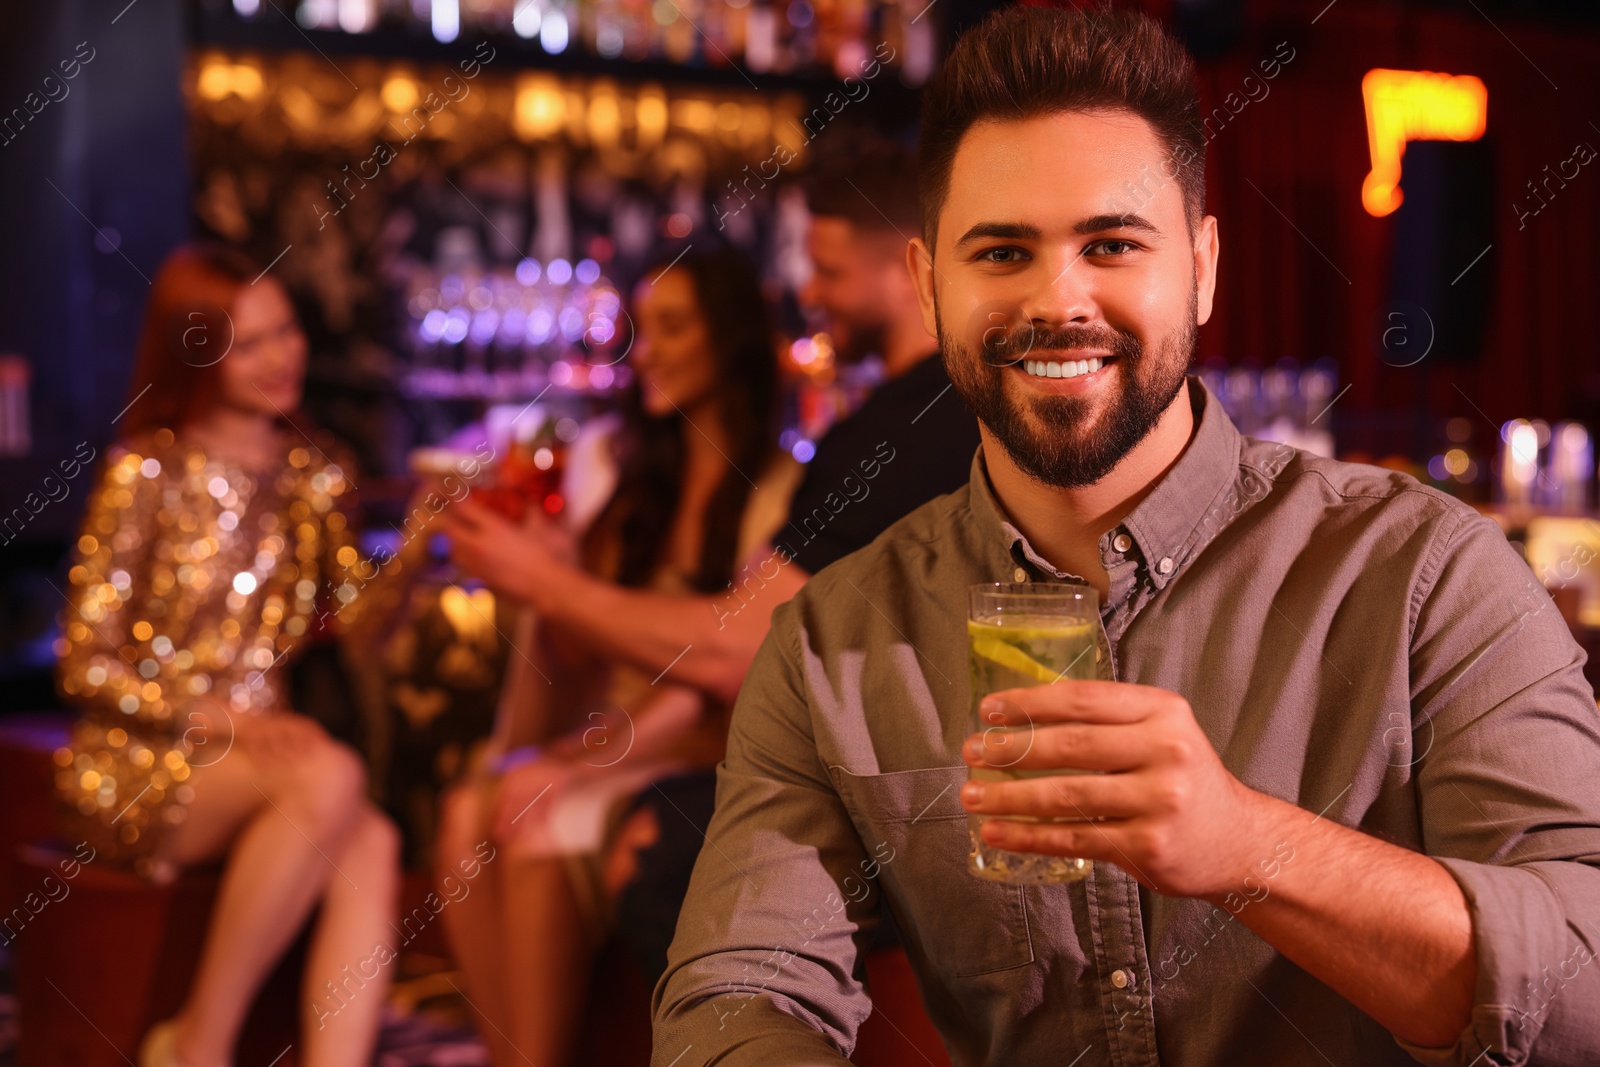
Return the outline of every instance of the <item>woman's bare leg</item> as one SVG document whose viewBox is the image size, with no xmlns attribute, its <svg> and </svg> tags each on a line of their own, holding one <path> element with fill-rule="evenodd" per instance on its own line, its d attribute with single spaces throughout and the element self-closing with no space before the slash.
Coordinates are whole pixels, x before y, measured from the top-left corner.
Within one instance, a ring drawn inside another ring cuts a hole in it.
<svg viewBox="0 0 1600 1067">
<path fill-rule="evenodd" d="M 505 974 L 507 932 L 502 923 L 504 865 L 493 850 L 481 847 L 487 843 L 487 798 L 484 788 L 470 781 L 449 790 L 441 800 L 435 863 L 435 882 L 442 896 L 449 900 L 443 880 L 448 876 L 463 881 L 466 871 L 477 869 L 477 877 L 465 882 L 469 887 L 467 895 L 445 907 L 440 915 L 456 961 L 464 975 L 465 993 L 495 1067 L 523 1064 L 523 1058 L 513 1047 L 510 1036 L 513 1026 Z"/>
<path fill-rule="evenodd" d="M 345 1067 L 370 1063 L 382 1012 L 400 942 L 392 926 L 399 886 L 399 834 L 391 822 L 374 807 L 366 803 L 341 848 L 328 854 L 339 870 L 357 880 L 353 883 L 337 872 L 327 880 L 305 972 L 305 1006 L 302 1021 L 304 1067 Z"/>
<path fill-rule="evenodd" d="M 198 769 L 194 776 L 195 795 L 187 821 L 175 838 L 172 858 L 182 866 L 207 860 L 226 850 L 228 858 L 200 962 L 188 998 L 178 1016 L 177 1054 L 184 1063 L 204 1067 L 230 1062 L 245 1014 L 269 971 L 276 964 L 335 873 L 330 856 L 340 851 L 363 805 L 364 773 L 354 751 L 323 736 L 295 759 L 264 758 L 239 744 L 214 765 Z"/>
<path fill-rule="evenodd" d="M 571 1062 L 587 996 L 594 949 L 564 861 L 558 858 L 517 858 L 509 846 L 504 857 L 505 873 L 502 925 L 506 953 L 506 986 L 515 1025 L 512 1035 L 520 1058 L 540 1067 L 563 1067 Z"/>
</svg>

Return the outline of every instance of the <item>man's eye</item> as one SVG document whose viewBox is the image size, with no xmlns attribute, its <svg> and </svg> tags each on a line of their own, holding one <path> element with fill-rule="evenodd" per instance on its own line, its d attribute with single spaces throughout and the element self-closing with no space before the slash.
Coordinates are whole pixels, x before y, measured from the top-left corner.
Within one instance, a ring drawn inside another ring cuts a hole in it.
<svg viewBox="0 0 1600 1067">
<path fill-rule="evenodd" d="M 979 259 L 994 263 L 1006 263 L 1017 262 L 1024 258 L 1026 254 L 1019 248 L 1007 246 L 990 249 L 980 254 Z"/>
<path fill-rule="evenodd" d="M 1127 241 L 1115 239 L 1109 239 L 1092 244 L 1090 251 L 1094 254 L 1105 254 L 1115 256 L 1123 255 L 1136 250 L 1136 246 Z"/>
</svg>

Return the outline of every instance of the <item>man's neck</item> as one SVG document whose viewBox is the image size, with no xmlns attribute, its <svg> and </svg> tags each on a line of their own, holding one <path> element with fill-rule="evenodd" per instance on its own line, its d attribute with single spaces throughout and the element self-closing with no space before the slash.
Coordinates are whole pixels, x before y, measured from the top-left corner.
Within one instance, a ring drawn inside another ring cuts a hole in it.
<svg viewBox="0 0 1600 1067">
<path fill-rule="evenodd" d="M 1021 471 L 986 427 L 980 426 L 985 462 L 997 496 L 1005 512 L 1037 553 L 1061 571 L 1080 576 L 1097 589 L 1103 603 L 1109 593 L 1109 579 L 1100 557 L 1098 539 L 1129 515 L 1176 463 L 1189 442 L 1198 423 L 1191 409 L 1189 387 L 1185 385 L 1145 439 L 1126 454 L 1107 476 L 1093 485 L 1071 489 L 1047 485 Z"/>
<path fill-rule="evenodd" d="M 938 352 L 936 344 L 928 334 L 921 321 L 920 314 L 908 316 L 904 315 L 890 321 L 885 328 L 881 353 L 886 379 L 895 379 Z"/>
</svg>

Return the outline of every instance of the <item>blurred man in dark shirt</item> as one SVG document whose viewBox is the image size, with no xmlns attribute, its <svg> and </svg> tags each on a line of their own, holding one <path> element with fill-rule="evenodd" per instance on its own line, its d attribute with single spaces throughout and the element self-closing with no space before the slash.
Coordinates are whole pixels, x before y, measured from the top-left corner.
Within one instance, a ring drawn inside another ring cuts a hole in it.
<svg viewBox="0 0 1600 1067">
<path fill-rule="evenodd" d="M 909 152 L 881 147 L 875 151 L 841 152 L 814 175 L 810 197 L 814 220 L 809 244 L 815 273 L 802 298 L 825 313 L 840 362 L 856 362 L 875 352 L 882 357 L 886 379 L 855 413 L 836 424 L 824 437 L 792 502 L 789 526 L 774 545 L 808 575 L 872 541 L 886 527 L 930 498 L 964 485 L 978 441 L 976 421 L 953 391 L 936 348 L 915 314 L 911 280 L 900 267 L 909 235 L 916 233 L 914 160 Z"/>
</svg>

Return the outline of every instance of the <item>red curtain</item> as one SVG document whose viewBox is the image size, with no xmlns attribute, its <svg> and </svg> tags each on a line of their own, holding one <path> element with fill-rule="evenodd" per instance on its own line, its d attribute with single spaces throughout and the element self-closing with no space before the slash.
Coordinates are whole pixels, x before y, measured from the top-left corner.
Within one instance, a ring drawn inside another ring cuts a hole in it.
<svg viewBox="0 0 1600 1067">
<path fill-rule="evenodd" d="M 1534 205 L 1525 185 L 1569 158 L 1580 141 L 1600 152 L 1600 36 L 1476 14 L 1350 0 L 1291 2 L 1246 3 L 1241 38 L 1222 60 L 1202 62 L 1200 80 L 1206 114 L 1244 84 L 1287 41 L 1295 56 L 1213 138 L 1208 149 L 1208 211 L 1220 220 L 1221 254 L 1218 300 L 1213 318 L 1201 331 L 1201 357 L 1266 366 L 1281 357 L 1336 359 L 1351 413 L 1423 409 L 1440 419 L 1457 415 L 1473 419 L 1492 441 L 1493 426 L 1512 417 L 1579 418 L 1600 433 L 1600 346 L 1594 326 L 1600 298 L 1600 157 L 1585 166 L 1521 230 L 1514 204 Z M 1388 302 L 1389 265 L 1395 222 L 1366 213 L 1359 194 L 1370 161 L 1360 79 L 1374 66 L 1477 75 L 1488 87 L 1488 128 L 1494 159 L 1492 248 L 1472 269 L 1493 271 L 1483 356 L 1477 363 L 1448 364 L 1431 358 L 1405 369 L 1383 363 L 1371 328 Z M 1143 5 L 1161 18 L 1171 16 L 1173 4 L 1153 1 Z"/>
</svg>

